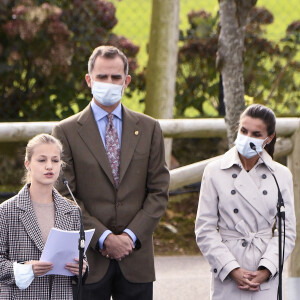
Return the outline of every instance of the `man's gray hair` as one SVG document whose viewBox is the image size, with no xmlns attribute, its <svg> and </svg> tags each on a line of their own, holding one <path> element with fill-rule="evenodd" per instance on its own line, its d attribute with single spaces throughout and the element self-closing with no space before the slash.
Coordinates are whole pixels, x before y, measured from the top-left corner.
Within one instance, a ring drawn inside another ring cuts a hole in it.
<svg viewBox="0 0 300 300">
<path fill-rule="evenodd" d="M 118 56 L 121 58 L 124 64 L 124 72 L 125 76 L 127 76 L 129 67 L 128 66 L 128 60 L 124 53 L 120 50 L 117 48 L 113 46 L 100 46 L 96 48 L 95 48 L 89 59 L 88 64 L 88 70 L 89 74 L 91 74 L 94 68 L 95 62 L 98 56 L 104 57 L 110 59 L 112 59 Z"/>
</svg>

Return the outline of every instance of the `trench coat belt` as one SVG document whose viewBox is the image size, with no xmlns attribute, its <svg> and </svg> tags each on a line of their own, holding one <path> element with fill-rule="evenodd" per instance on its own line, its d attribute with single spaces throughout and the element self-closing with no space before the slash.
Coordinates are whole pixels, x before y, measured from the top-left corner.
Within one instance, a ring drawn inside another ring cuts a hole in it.
<svg viewBox="0 0 300 300">
<path fill-rule="evenodd" d="M 241 221 L 235 225 L 236 230 L 222 229 L 218 230 L 221 236 L 223 241 L 238 240 L 244 240 L 246 241 L 248 246 L 252 244 L 262 252 L 264 247 L 264 245 L 262 241 L 262 239 L 271 239 L 272 237 L 272 230 L 273 229 L 269 228 L 256 232 L 250 232 L 247 227 L 243 220 Z"/>
</svg>

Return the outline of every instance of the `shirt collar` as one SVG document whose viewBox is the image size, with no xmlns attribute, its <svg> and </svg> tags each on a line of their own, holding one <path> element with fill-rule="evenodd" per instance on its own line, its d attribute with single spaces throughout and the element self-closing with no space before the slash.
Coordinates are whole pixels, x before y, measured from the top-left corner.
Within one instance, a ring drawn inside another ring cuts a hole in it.
<svg viewBox="0 0 300 300">
<path fill-rule="evenodd" d="M 108 112 L 107 112 L 96 104 L 93 99 L 91 102 L 91 106 L 94 116 L 95 120 L 98 121 L 99 121 L 108 115 Z M 117 117 L 121 120 L 122 120 L 122 108 L 121 101 L 119 104 L 112 113 L 113 115 Z"/>
<path fill-rule="evenodd" d="M 240 160 L 236 146 L 235 146 L 226 152 L 222 158 L 221 167 L 221 169 L 227 169 L 233 166 L 233 165 L 237 165 L 241 168 L 242 168 L 242 164 Z M 275 164 L 272 158 L 267 152 L 265 149 L 261 154 L 262 157 L 267 166 L 273 171 L 275 170 Z M 259 165 L 264 163 L 260 157 L 258 161 L 254 167 L 256 168 Z"/>
</svg>

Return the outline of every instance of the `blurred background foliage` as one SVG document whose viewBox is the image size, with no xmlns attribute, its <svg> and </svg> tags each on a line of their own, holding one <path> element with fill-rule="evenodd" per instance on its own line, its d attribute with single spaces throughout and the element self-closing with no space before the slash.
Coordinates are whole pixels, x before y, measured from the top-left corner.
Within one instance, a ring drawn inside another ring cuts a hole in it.
<svg viewBox="0 0 300 300">
<path fill-rule="evenodd" d="M 250 22 L 246 29 L 245 41 L 244 70 L 245 91 L 248 103 L 254 101 L 269 106 L 278 114 L 298 115 L 300 111 L 300 96 L 298 87 L 299 79 L 300 64 L 296 59 L 300 44 L 300 22 L 293 22 L 286 30 L 285 37 L 278 42 L 271 41 L 264 37 L 267 26 L 273 22 L 274 18 L 270 11 L 263 7 L 255 7 L 250 13 Z M 176 116 L 184 117 L 188 109 L 193 109 L 194 117 L 208 115 L 207 111 L 214 111 L 215 116 L 224 114 L 223 103 L 220 103 L 220 76 L 218 72 L 221 62 L 215 60 L 217 50 L 218 32 L 218 15 L 208 13 L 203 10 L 189 13 L 188 18 L 190 26 L 186 31 L 181 31 L 180 38 L 184 45 L 179 50 L 176 102 Z"/>
<path fill-rule="evenodd" d="M 124 37 L 112 33 L 112 29 L 117 23 L 115 6 L 111 2 L 91 0 L 61 0 L 45 2 L 36 0 L 6 1 L 2 0 L 0 10 L 0 111 L 1 121 L 15 121 L 56 120 L 64 118 L 73 114 L 87 105 L 91 99 L 90 92 L 86 85 L 84 77 L 87 71 L 87 61 L 93 49 L 102 44 L 111 44 L 121 48 L 129 58 L 130 68 L 134 75 L 134 71 L 137 67 L 137 61 L 135 57 L 140 48 Z"/>
<path fill-rule="evenodd" d="M 95 0 L 51 0 L 47 2 L 36 0 L 0 0 L 0 121 L 17 121 L 58 120 L 74 114 L 87 105 L 91 97 L 83 76 L 87 71 L 87 61 L 93 49 L 100 44 L 111 44 L 121 48 L 129 58 L 131 74 L 133 79 L 124 98 L 124 105 L 142 112 L 144 108 L 146 66 L 147 62 L 147 42 L 150 26 L 151 1 L 146 1 L 126 0 L 113 0 L 109 1 Z M 300 81 L 299 68 L 300 21 L 291 19 L 285 28 L 281 28 L 281 37 L 276 39 L 272 38 L 270 27 L 276 23 L 276 17 L 267 8 L 257 7 L 252 10 L 249 24 L 246 29 L 245 52 L 245 82 L 246 100 L 249 104 L 255 101 L 269 106 L 279 115 L 300 116 L 300 102 L 299 87 Z M 223 116 L 224 110 L 220 88 L 222 83 L 218 70 L 218 65 L 223 62 L 215 62 L 218 38 L 218 13 L 216 3 L 207 4 L 188 0 L 181 3 L 181 17 L 176 94 L 174 113 L 175 117 L 204 117 Z M 209 10 L 201 9 L 201 5 Z"/>
</svg>

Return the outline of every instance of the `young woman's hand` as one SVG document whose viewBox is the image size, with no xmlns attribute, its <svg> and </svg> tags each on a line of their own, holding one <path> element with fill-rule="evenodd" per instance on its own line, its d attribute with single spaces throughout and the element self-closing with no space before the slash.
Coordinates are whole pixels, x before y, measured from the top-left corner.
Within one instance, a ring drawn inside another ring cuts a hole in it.
<svg viewBox="0 0 300 300">
<path fill-rule="evenodd" d="M 78 276 L 79 274 L 79 259 L 76 258 L 74 260 L 77 262 L 73 263 L 67 263 L 65 267 L 68 270 L 73 273 L 73 274 Z M 83 274 L 84 276 L 86 269 L 87 265 L 85 260 L 83 260 L 82 276 Z"/>
<path fill-rule="evenodd" d="M 53 264 L 49 262 L 44 262 L 33 260 L 25 262 L 25 264 L 30 264 L 32 265 L 32 269 L 35 277 L 44 275 L 45 274 L 50 271 L 53 267 Z"/>
</svg>

